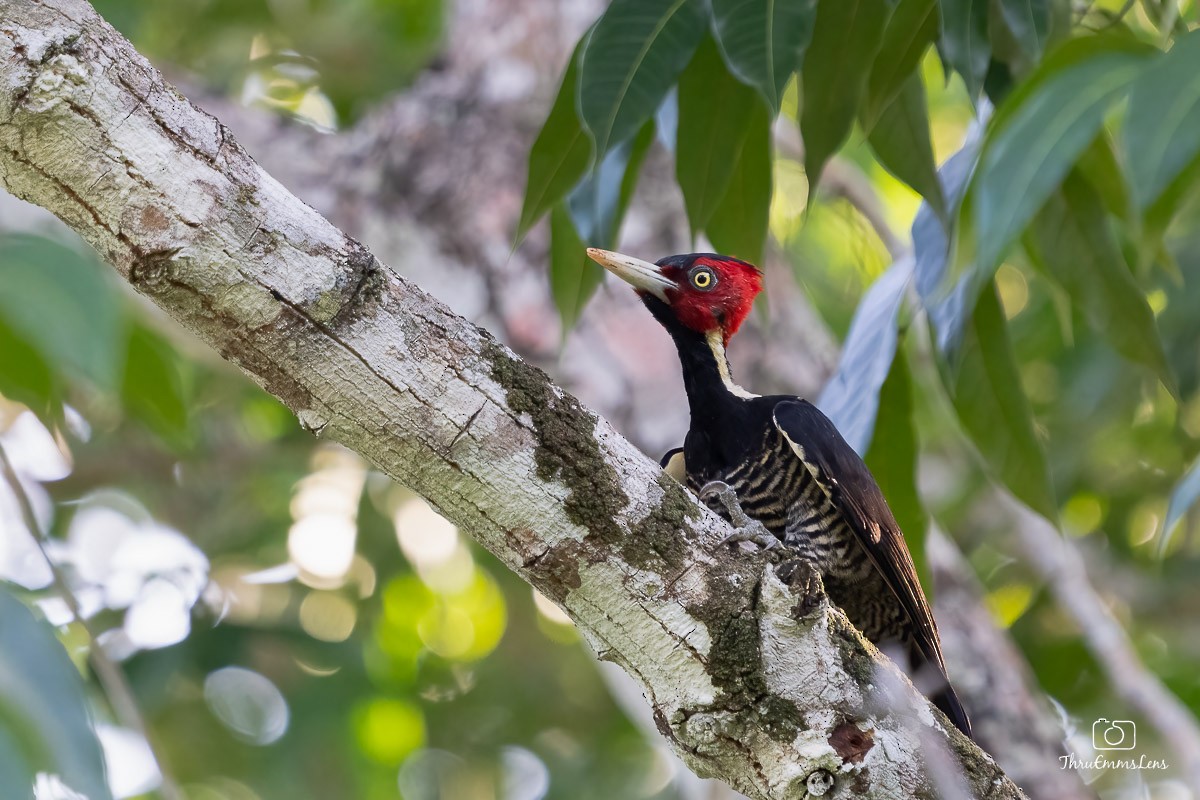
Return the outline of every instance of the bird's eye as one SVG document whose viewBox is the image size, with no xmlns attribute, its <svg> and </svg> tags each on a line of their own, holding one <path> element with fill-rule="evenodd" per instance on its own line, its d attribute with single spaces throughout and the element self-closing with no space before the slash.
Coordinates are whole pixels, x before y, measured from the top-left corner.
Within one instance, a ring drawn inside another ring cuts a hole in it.
<svg viewBox="0 0 1200 800">
<path fill-rule="evenodd" d="M 717 282 L 717 278 L 714 272 L 707 268 L 699 268 L 690 273 L 690 282 L 696 288 L 702 290 L 709 290 L 715 286 Z"/>
</svg>

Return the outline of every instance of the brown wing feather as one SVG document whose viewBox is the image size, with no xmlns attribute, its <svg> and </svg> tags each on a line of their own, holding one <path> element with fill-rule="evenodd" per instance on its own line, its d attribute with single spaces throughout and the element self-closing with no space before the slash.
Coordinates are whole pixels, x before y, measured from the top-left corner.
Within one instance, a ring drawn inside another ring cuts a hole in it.
<svg viewBox="0 0 1200 800">
<path fill-rule="evenodd" d="M 813 469 L 834 504 L 850 525 L 874 566 L 880 573 L 908 616 L 919 652 L 946 678 L 946 670 L 935 621 L 918 579 L 915 567 L 901 531 L 878 485 L 863 461 L 843 438 L 829 419 L 809 402 L 797 399 L 781 402 L 774 407 L 775 424 L 801 459 Z M 947 688 L 944 709 L 959 728 L 969 735 L 970 728 L 965 713 L 952 689 Z"/>
</svg>

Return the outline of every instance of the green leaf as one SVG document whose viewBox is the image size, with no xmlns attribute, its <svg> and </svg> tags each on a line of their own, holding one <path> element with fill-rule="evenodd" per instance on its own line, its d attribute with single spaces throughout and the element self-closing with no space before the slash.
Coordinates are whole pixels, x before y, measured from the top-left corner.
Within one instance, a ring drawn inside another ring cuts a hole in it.
<svg viewBox="0 0 1200 800">
<path fill-rule="evenodd" d="M 1144 67 L 1147 51 L 1129 40 L 1103 37 L 1072 40 L 1050 56 L 1024 85 L 1014 92 L 1001 108 L 985 145 L 972 190 L 974 227 L 978 234 L 976 258 L 972 268 L 979 271 L 979 286 L 994 272 L 1008 247 L 1045 202 L 1087 146 L 1094 140 L 1109 107 Z"/>
<path fill-rule="evenodd" d="M 128 411 L 161 437 L 176 446 L 187 446 L 191 437 L 190 420 L 181 373 L 178 366 L 179 358 L 175 351 L 163 338 L 141 325 L 136 325 L 130 333 L 121 392 L 123 402 Z"/>
<path fill-rule="evenodd" d="M 1128 184 L 1121 166 L 1118 161 L 1112 140 L 1106 131 L 1102 129 L 1100 134 L 1083 152 L 1077 162 L 1077 168 L 1088 180 L 1100 195 L 1107 211 L 1123 221 L 1130 221 L 1133 216 Z"/>
<path fill-rule="evenodd" d="M 702 0 L 613 0 L 594 28 L 583 50 L 579 88 L 581 116 L 595 143 L 595 156 L 600 159 L 613 147 L 631 138 L 654 113 L 691 58 L 707 28 L 707 14 Z"/>
<path fill-rule="evenodd" d="M 635 139 L 625 142 L 611 150 L 594 171 L 570 195 L 568 205 L 576 227 L 583 239 L 588 245 L 610 249 L 614 246 L 620 225 L 635 187 L 641 164 L 654 138 L 654 123 L 652 119 L 646 123 Z"/>
<path fill-rule="evenodd" d="M 937 0 L 900 0 L 887 24 L 878 53 L 875 58 L 868 81 L 862 116 L 865 130 L 870 130 L 881 111 L 895 99 L 913 73 L 917 71 L 922 57 L 930 45 L 937 40 L 940 22 Z"/>
<path fill-rule="evenodd" d="M 754 91 L 728 72 L 713 40 L 706 39 L 681 77 L 678 89 L 679 115 L 676 148 L 676 177 L 684 198 L 692 233 L 703 229 L 726 192 L 735 166 L 734 157 L 740 150 L 747 134 L 747 121 L 759 99 Z"/>
<path fill-rule="evenodd" d="M 989 5 L 988 0 L 944 0 L 941 4 L 941 52 L 947 65 L 962 76 L 971 100 L 975 100 L 980 94 L 991 58 L 991 50 L 988 35 L 988 21 Z"/>
<path fill-rule="evenodd" d="M 1195 134 L 1200 127 L 1200 31 L 1194 31 L 1177 39 L 1168 53 L 1146 68 L 1131 87 L 1129 105 L 1123 132 L 1124 152 L 1136 205 L 1141 210 L 1148 209 L 1200 152 L 1200 138 Z"/>
<path fill-rule="evenodd" d="M 756 100 L 747 121 L 747 134 L 738 153 L 734 156 L 735 164 L 728 188 L 706 227 L 706 232 L 715 249 L 755 264 L 761 264 L 767 234 L 772 190 L 771 135 L 771 115 L 765 103 Z"/>
<path fill-rule="evenodd" d="M 725 59 L 733 73 L 744 82 L 758 89 L 776 114 L 779 110 L 785 86 L 792 73 L 799 69 L 812 34 L 817 5 L 816 0 L 712 0 L 713 28 Z"/>
<path fill-rule="evenodd" d="M 100 264 L 76 251 L 46 239 L 27 235 L 0 235 L 0 284 L 6 288 L 0 295 L 0 314 L 14 334 L 40 353 L 53 370 L 86 377 L 102 389 L 114 389 L 122 354 L 122 317 L 116 296 L 105 279 Z"/>
<path fill-rule="evenodd" d="M 1027 56 L 1036 62 L 1044 52 L 1050 27 L 1050 0 L 1000 0 L 1000 10 L 1005 22 Z"/>
<path fill-rule="evenodd" d="M 1035 218 L 1026 241 L 1034 263 L 1055 280 L 1082 309 L 1092 328 L 1107 339 L 1120 354 L 1153 370 L 1172 393 L 1177 393 L 1176 383 L 1156 327 L 1154 315 L 1142 291 L 1135 281 L 1112 231 L 1099 194 L 1077 171 L 1073 170 Z"/>
<path fill-rule="evenodd" d="M 40 353 L 6 323 L 0 315 L 0 395 L 27 406 L 47 422 L 58 419 L 61 415 L 61 388 L 57 377 Z"/>
<path fill-rule="evenodd" d="M 963 341 L 961 365 L 953 382 L 953 401 L 962 424 L 988 466 L 991 473 L 1032 509 L 1052 520 L 1057 519 L 1057 508 L 1045 453 L 1035 431 L 1030 407 L 1023 389 L 994 283 L 981 292 Z"/>
<path fill-rule="evenodd" d="M 928 525 L 928 516 L 919 496 L 917 481 L 917 473 L 919 449 L 913 415 L 913 401 L 910 372 L 905 354 L 901 352 L 895 356 L 879 393 L 879 413 L 865 461 L 884 494 L 889 507 L 900 527 L 922 583 L 927 589 L 931 586 L 925 555 L 925 537 Z"/>
<path fill-rule="evenodd" d="M 880 392 L 894 360 L 897 343 L 897 318 L 913 273 L 913 263 L 909 258 L 894 264 L 872 284 L 859 303 L 843 346 L 837 369 L 820 394 L 817 405 L 834 423 L 848 443 L 860 454 L 867 452 L 880 408 Z"/>
<path fill-rule="evenodd" d="M 1139 269 L 1150 259 L 1171 259 L 1170 254 L 1163 245 L 1163 240 L 1175 216 L 1196 193 L 1200 185 L 1200 154 L 1198 154 L 1144 212 L 1142 231 L 1142 240 L 1139 246 Z"/>
<path fill-rule="evenodd" d="M 561 319 L 564 337 L 575 325 L 588 301 L 602 282 L 604 270 L 586 256 L 585 247 L 564 204 L 560 203 L 551 210 L 550 286 L 553 298 Z"/>
<path fill-rule="evenodd" d="M 570 61 L 557 96 L 549 114 L 530 151 L 525 196 L 515 239 L 520 240 L 545 212 L 565 196 L 586 174 L 592 155 L 592 141 L 585 132 L 579 119 L 577 109 L 578 59 L 583 46 L 582 40 Z"/>
<path fill-rule="evenodd" d="M 802 102 L 800 125 L 804 146 L 805 168 L 809 183 L 809 200 L 814 196 L 824 165 L 845 141 L 853 125 L 890 11 L 888 0 L 819 0 L 814 33 L 802 67 Z"/>
<path fill-rule="evenodd" d="M 1183 517 L 1196 503 L 1200 495 L 1200 460 L 1196 460 L 1176 484 L 1171 493 L 1159 543 L 1158 552 L 1160 557 L 1164 554 L 1176 527 Z"/>
<path fill-rule="evenodd" d="M 90 720 L 83 684 L 75 667 L 50 626 L 36 619 L 28 608 L 7 591 L 0 587 L 0 739 L 18 743 L 17 749 L 0 762 L 0 767 L 18 766 L 25 789 L 11 797 L 31 797 L 35 776 L 40 772 L 56 775 L 71 789 L 93 800 L 111 800 L 101 749 Z"/>
<path fill-rule="evenodd" d="M 882 165 L 897 178 L 922 195 L 939 217 L 945 217 L 946 211 L 933 153 L 929 127 L 929 118 L 924 85 L 919 75 L 913 73 L 888 105 L 883 108 L 868 135 L 868 142 Z"/>
</svg>

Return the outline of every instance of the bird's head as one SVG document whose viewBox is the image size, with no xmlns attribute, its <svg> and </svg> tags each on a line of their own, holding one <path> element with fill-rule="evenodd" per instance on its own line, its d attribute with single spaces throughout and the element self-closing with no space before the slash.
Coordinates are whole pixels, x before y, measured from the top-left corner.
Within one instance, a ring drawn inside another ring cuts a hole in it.
<svg viewBox="0 0 1200 800">
<path fill-rule="evenodd" d="M 586 252 L 590 258 L 632 286 L 657 318 L 664 322 L 673 318 L 685 327 L 706 336 L 719 330 L 725 345 L 733 335 L 749 313 L 755 298 L 763 288 L 760 270 L 748 263 L 728 256 L 709 253 L 696 253 L 666 257 L 653 264 L 630 256 L 590 247 Z"/>
</svg>

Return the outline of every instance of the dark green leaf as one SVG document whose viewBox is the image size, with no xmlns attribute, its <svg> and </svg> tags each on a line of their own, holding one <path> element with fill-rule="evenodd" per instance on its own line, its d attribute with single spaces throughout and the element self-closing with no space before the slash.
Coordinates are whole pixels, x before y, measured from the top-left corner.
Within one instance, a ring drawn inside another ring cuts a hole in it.
<svg viewBox="0 0 1200 800">
<path fill-rule="evenodd" d="M 1122 169 L 1117 159 L 1113 143 L 1107 132 L 1103 129 L 1100 134 L 1084 151 L 1078 160 L 1077 167 L 1099 193 L 1108 212 L 1120 219 L 1128 221 L 1132 218 L 1132 210 L 1129 188 Z"/>
<path fill-rule="evenodd" d="M 1175 528 L 1185 515 L 1196 503 L 1200 495 L 1200 460 L 1197 460 L 1178 481 L 1172 491 L 1169 501 L 1158 549 L 1160 556 L 1164 553 L 1173 535 Z"/>
<path fill-rule="evenodd" d="M 40 772 L 56 775 L 71 789 L 93 800 L 111 800 L 101 749 L 91 723 L 83 684 L 75 667 L 50 626 L 36 619 L 28 608 L 7 591 L 0 587 L 0 740 L 9 739 L 19 743 L 19 748 L 0 764 L 9 765 L 19 761 L 25 791 L 16 797 L 31 797 L 35 776 Z"/>
<path fill-rule="evenodd" d="M 1200 152 L 1200 138 L 1195 134 L 1200 128 L 1200 32 L 1193 32 L 1177 39 L 1169 53 L 1149 66 L 1132 84 L 1128 112 L 1123 132 L 1125 157 L 1137 207 L 1146 210 Z"/>
<path fill-rule="evenodd" d="M 56 376 L 40 353 L 15 331 L 8 326 L 4 318 L 0 314 L 0 394 L 11 400 L 24 404 L 46 421 L 59 418 L 61 410 L 61 389 Z"/>
<path fill-rule="evenodd" d="M 613 0 L 594 28 L 584 47 L 580 69 L 580 113 L 595 142 L 597 158 L 603 158 L 609 149 L 631 138 L 655 112 L 691 58 L 706 29 L 707 15 L 702 0 Z"/>
<path fill-rule="evenodd" d="M 985 146 L 972 190 L 974 225 L 979 237 L 974 268 L 980 272 L 979 286 L 993 273 L 1008 247 L 1050 195 L 1086 147 L 1094 140 L 1110 105 L 1144 67 L 1147 50 L 1126 39 L 1091 37 L 1069 41 L 1041 65 L 1032 78 L 1011 95 L 999 112 Z"/>
<path fill-rule="evenodd" d="M 891 103 L 913 73 L 917 71 L 922 57 L 930 45 L 937 40 L 940 21 L 937 0 L 900 0 L 887 24 L 878 53 L 874 61 L 868 81 L 862 116 L 865 129 L 870 130 L 882 110 Z"/>
<path fill-rule="evenodd" d="M 1050 0 L 1000 0 L 1000 9 L 1005 22 L 1027 56 L 1032 60 L 1037 61 L 1044 51 L 1050 26 Z"/>
<path fill-rule="evenodd" d="M 519 241 L 543 214 L 568 193 L 586 173 L 592 154 L 592 141 L 585 132 L 579 119 L 577 110 L 578 58 L 583 45 L 581 41 L 569 63 L 558 94 L 549 114 L 530 151 L 525 196 L 516 236 Z"/>
<path fill-rule="evenodd" d="M 551 210 L 550 286 L 553 298 L 561 318 L 564 336 L 573 328 L 588 301 L 602 281 L 604 272 L 602 268 L 586 256 L 584 243 L 577 232 L 570 215 L 564 204 L 560 203 Z"/>
<path fill-rule="evenodd" d="M 864 459 L 884 494 L 886 500 L 903 534 L 922 584 L 928 589 L 931 585 L 925 557 L 925 539 L 928 522 L 928 516 L 920 498 L 917 484 L 918 444 L 914 421 L 911 380 L 906 355 L 900 351 L 892 361 L 891 367 L 879 392 L 879 412 L 869 449 Z"/>
<path fill-rule="evenodd" d="M 1200 155 L 1197 155 L 1145 211 L 1142 230 L 1142 241 L 1140 245 L 1139 269 L 1149 260 L 1171 258 L 1163 246 L 1163 239 L 1178 211 L 1195 195 L 1200 184 Z"/>
<path fill-rule="evenodd" d="M 1060 284 L 1084 312 L 1093 329 L 1108 340 L 1122 356 L 1151 368 L 1173 393 L 1176 385 L 1157 331 L 1154 315 L 1142 291 L 1135 281 L 1113 234 L 1100 197 L 1095 190 L 1077 171 L 1073 171 L 1034 219 L 1027 242 L 1035 263 Z"/>
<path fill-rule="evenodd" d="M 652 120 L 645 124 L 635 139 L 623 143 L 610 151 L 595 170 L 570 195 L 568 206 L 577 229 L 587 245 L 611 249 L 614 245 L 621 222 L 635 187 L 641 164 L 654 137 L 654 124 Z"/>
<path fill-rule="evenodd" d="M 813 38 L 804 59 L 802 70 L 802 103 L 800 122 L 810 199 L 815 193 L 824 165 L 845 141 L 853 125 L 891 8 L 887 0 L 820 0 Z"/>
<path fill-rule="evenodd" d="M 981 292 L 963 341 L 961 365 L 953 382 L 953 401 L 961 422 L 994 476 L 1031 508 L 1052 520 L 1057 520 L 1057 508 L 1045 454 L 1036 434 L 1029 404 L 1024 394 L 1003 314 L 994 286 L 990 284 Z"/>
<path fill-rule="evenodd" d="M 945 206 L 933 153 L 929 127 L 929 118 L 924 86 L 920 76 L 913 73 L 887 106 L 883 108 L 868 135 L 868 140 L 880 163 L 897 178 L 922 195 L 938 216 L 945 217 Z"/>
<path fill-rule="evenodd" d="M 127 409 L 153 431 L 171 443 L 182 446 L 190 439 L 190 424 L 182 377 L 178 366 L 179 358 L 172 347 L 158 335 L 141 325 L 136 325 L 130 333 L 122 387 L 122 399 Z"/>
<path fill-rule="evenodd" d="M 778 113 L 787 80 L 800 66 L 811 37 L 816 13 L 816 0 L 711 0 L 714 31 L 730 69 L 744 82 L 758 89 L 774 112 Z"/>
<path fill-rule="evenodd" d="M 972 102 L 978 97 L 992 56 L 988 36 L 988 0 L 944 0 L 941 4 L 941 52 L 948 66 L 961 75 Z"/>
<path fill-rule="evenodd" d="M 771 138 L 771 115 L 765 103 L 756 100 L 747 121 L 747 134 L 737 155 L 733 172 L 725 194 L 708 223 L 706 233 L 716 249 L 724 253 L 736 256 L 755 264 L 761 264 L 767 234 L 772 190 Z"/>
<path fill-rule="evenodd" d="M 5 288 L 0 294 L 0 314 L 14 333 L 39 352 L 54 371 L 63 370 L 86 377 L 105 390 L 115 388 L 117 372 L 122 356 L 122 321 L 117 298 L 104 278 L 100 264 L 76 251 L 44 238 L 21 235 L 0 236 L 0 284 Z"/>
<path fill-rule="evenodd" d="M 739 81 L 727 70 L 714 42 L 707 38 L 681 77 L 678 90 L 679 117 L 676 150 L 676 177 L 684 198 L 688 217 L 693 233 L 703 229 L 726 192 L 735 164 L 735 156 L 740 150 L 747 134 L 747 121 L 759 99 L 754 90 Z"/>
<path fill-rule="evenodd" d="M 837 370 L 823 390 L 817 402 L 818 407 L 830 418 L 849 444 L 861 454 L 867 451 L 880 407 L 880 392 L 894 360 L 897 342 L 897 317 L 913 273 L 913 262 L 907 259 L 894 264 L 872 284 L 858 305 L 843 347 Z"/>
</svg>

